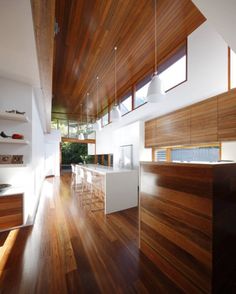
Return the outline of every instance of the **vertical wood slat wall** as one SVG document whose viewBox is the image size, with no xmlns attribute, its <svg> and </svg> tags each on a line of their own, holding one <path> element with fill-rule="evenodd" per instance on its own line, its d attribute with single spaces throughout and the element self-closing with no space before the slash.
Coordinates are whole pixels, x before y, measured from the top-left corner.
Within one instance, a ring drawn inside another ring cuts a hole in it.
<svg viewBox="0 0 236 294">
<path fill-rule="evenodd" d="M 181 145 L 222 141 L 229 141 L 236 140 L 236 88 L 225 93 L 216 96 L 166 115 L 145 122 L 145 148 L 156 147 L 161 147 Z"/>
</svg>

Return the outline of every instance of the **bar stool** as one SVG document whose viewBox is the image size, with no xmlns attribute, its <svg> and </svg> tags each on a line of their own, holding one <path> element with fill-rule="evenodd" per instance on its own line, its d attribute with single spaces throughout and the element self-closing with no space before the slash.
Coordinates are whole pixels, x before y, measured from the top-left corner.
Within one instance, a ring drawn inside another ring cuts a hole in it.
<svg viewBox="0 0 236 294">
<path fill-rule="evenodd" d="M 71 164 L 71 168 L 72 178 L 72 182 L 71 183 L 72 187 L 74 187 L 76 183 L 76 177 L 75 164 Z"/>
<path fill-rule="evenodd" d="M 94 211 L 104 210 L 104 177 L 100 174 L 95 172 L 93 175 L 93 189 L 94 191 L 92 195 L 92 201 L 91 203 L 93 207 L 91 210 Z"/>
</svg>

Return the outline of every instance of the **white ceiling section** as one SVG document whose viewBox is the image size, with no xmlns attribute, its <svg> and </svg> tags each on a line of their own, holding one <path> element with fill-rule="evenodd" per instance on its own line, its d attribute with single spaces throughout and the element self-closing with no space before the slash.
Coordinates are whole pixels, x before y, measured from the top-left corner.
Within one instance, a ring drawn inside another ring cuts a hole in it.
<svg viewBox="0 0 236 294">
<path fill-rule="evenodd" d="M 236 24 L 236 0 L 192 0 L 192 1 L 207 19 L 223 38 L 232 50 L 236 53 L 236 36 L 235 32 Z"/>
<path fill-rule="evenodd" d="M 26 83 L 35 87 L 40 87 L 39 72 L 38 67 L 34 33 L 30 0 L 0 0 L 0 76 L 22 82 Z"/>
</svg>

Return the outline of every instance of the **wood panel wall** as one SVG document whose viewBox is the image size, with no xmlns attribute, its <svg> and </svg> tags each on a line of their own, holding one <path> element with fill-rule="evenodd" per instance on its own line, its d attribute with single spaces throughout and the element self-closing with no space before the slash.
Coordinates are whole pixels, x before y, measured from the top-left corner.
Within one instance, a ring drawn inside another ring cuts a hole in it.
<svg viewBox="0 0 236 294">
<path fill-rule="evenodd" d="M 141 163 L 140 196 L 140 248 L 157 266 L 161 271 L 173 281 L 178 288 L 185 293 L 231 293 L 225 290 L 232 281 L 232 268 L 236 266 L 235 252 L 236 240 L 233 227 L 236 217 L 236 201 L 233 195 L 236 190 L 236 164 L 206 165 L 167 163 L 149 163 Z"/>
<path fill-rule="evenodd" d="M 19 226 L 23 224 L 23 196 L 24 195 L 20 194 L 19 195 L 9 196 L 1 196 L 0 199 L 0 230 L 4 230 L 9 229 L 13 227 Z"/>
<path fill-rule="evenodd" d="M 235 140 L 236 138 L 236 90 L 232 90 L 228 92 L 218 96 L 218 139 L 221 141 L 228 141 Z"/>
<path fill-rule="evenodd" d="M 236 140 L 236 89 L 227 92 L 213 97 L 166 115 L 145 122 L 145 148 L 156 147 L 161 147 L 181 145 L 189 144 L 204 143 L 223 141 L 229 141 Z"/>
</svg>

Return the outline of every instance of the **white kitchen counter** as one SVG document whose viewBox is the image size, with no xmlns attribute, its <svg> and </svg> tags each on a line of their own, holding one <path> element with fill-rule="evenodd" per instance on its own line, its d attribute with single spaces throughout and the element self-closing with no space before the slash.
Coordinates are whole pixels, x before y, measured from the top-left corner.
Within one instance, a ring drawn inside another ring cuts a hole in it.
<svg viewBox="0 0 236 294">
<path fill-rule="evenodd" d="M 138 204 L 138 170 L 132 170 L 115 168 L 98 165 L 94 165 L 77 165 L 76 171 L 80 168 L 96 173 L 102 174 L 104 177 L 105 202 L 104 209 L 105 215 L 110 213 L 127 209 L 132 207 L 136 207 Z"/>
<path fill-rule="evenodd" d="M 104 174 L 113 173 L 124 173 L 131 172 L 134 170 L 124 169 L 116 168 L 99 165 L 93 164 L 89 164 L 87 165 L 77 165 L 79 166 L 87 169 L 88 170 Z"/>
</svg>

